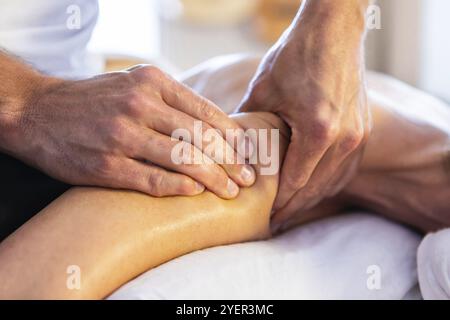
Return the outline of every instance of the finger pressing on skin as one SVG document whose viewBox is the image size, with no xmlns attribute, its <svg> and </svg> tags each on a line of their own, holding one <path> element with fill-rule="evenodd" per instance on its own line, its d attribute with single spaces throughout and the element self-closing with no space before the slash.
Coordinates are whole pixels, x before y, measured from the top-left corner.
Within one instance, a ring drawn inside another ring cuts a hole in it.
<svg viewBox="0 0 450 320">
<path fill-rule="evenodd" d="M 343 188 L 355 170 L 354 164 L 355 158 L 350 156 L 357 142 L 352 143 L 349 139 L 341 139 L 329 148 L 315 169 L 306 186 L 297 191 L 285 207 L 275 213 L 273 220 L 274 229 L 285 223 L 298 211 L 308 210 L 317 205 L 323 198 L 334 196 L 340 189 L 331 193 L 329 188 Z"/>
<path fill-rule="evenodd" d="M 339 176 L 340 172 L 338 170 L 341 166 L 347 155 L 339 150 L 339 145 L 332 145 L 327 151 L 317 165 L 308 182 L 303 188 L 299 189 L 295 196 L 295 200 L 298 210 L 308 210 L 316 205 L 327 196 L 327 190 L 334 177 Z"/>
<path fill-rule="evenodd" d="M 247 187 L 252 186 L 256 179 L 256 175 L 253 168 L 245 163 L 245 159 L 238 154 L 227 142 L 219 132 L 206 123 L 193 118 L 189 115 L 165 105 L 153 106 L 152 114 L 148 116 L 148 125 L 153 129 L 165 135 L 178 139 L 183 138 L 184 141 L 192 144 L 223 168 L 231 179 L 240 186 Z"/>
<path fill-rule="evenodd" d="M 154 165 L 127 158 L 122 158 L 114 164 L 114 174 L 109 176 L 111 180 L 110 187 L 124 189 L 139 191 L 156 197 L 173 196 L 192 196 L 200 194 L 205 190 L 204 186 L 186 175 L 170 172 Z"/>
<path fill-rule="evenodd" d="M 293 128 L 290 142 L 281 173 L 280 185 L 277 197 L 274 206 L 274 210 L 277 211 L 284 207 L 287 203 L 297 191 L 305 187 L 320 161 L 330 146 L 330 144 L 316 144 L 314 140 L 310 140 L 310 135 L 301 133 L 297 130 Z"/>
<path fill-rule="evenodd" d="M 161 90 L 163 99 L 169 106 L 187 114 L 194 118 L 205 122 L 214 128 L 219 130 L 223 136 L 227 139 L 228 144 L 236 150 L 238 147 L 233 145 L 235 136 L 242 131 L 241 127 L 215 104 L 207 99 L 199 95 L 183 84 L 167 76 L 169 85 L 164 86 Z M 242 157 L 248 157 L 248 154 L 243 154 Z"/>
<path fill-rule="evenodd" d="M 225 199 L 231 199 L 236 197 L 239 192 L 239 188 L 234 181 L 230 179 L 224 170 L 193 145 L 182 141 L 173 141 L 170 137 L 149 129 L 147 133 L 139 137 L 140 141 L 140 149 L 137 154 L 132 156 L 133 158 L 144 159 L 156 165 L 188 176 L 203 185 L 218 196 Z"/>
</svg>

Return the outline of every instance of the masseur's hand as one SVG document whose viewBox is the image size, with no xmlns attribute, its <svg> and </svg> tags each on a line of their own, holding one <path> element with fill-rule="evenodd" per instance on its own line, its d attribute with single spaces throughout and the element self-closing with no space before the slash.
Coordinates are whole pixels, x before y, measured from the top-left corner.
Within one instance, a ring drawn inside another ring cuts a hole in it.
<svg viewBox="0 0 450 320">
<path fill-rule="evenodd" d="M 337 1 L 322 0 L 320 1 L 306 1 L 293 24 L 265 57 L 252 81 L 247 94 L 239 110 L 244 111 L 271 111 L 277 114 L 291 127 L 292 133 L 290 145 L 282 168 L 280 186 L 274 209 L 273 224 L 276 228 L 298 212 L 311 208 L 324 198 L 334 195 L 342 189 L 356 171 L 370 127 L 370 116 L 368 108 L 364 78 L 363 39 L 364 41 L 364 13 L 368 1 Z"/>
<path fill-rule="evenodd" d="M 237 196 L 240 186 L 250 186 L 255 181 L 255 174 L 251 167 L 231 161 L 229 157 L 238 158 L 235 150 L 219 134 L 212 140 L 194 139 L 194 121 L 204 121 L 203 130 L 216 128 L 225 136 L 226 129 L 239 129 L 238 125 L 211 102 L 199 96 L 154 66 L 138 66 L 128 71 L 105 74 L 87 80 L 77 81 L 51 80 L 47 83 L 43 82 L 29 100 L 20 116 L 20 128 L 15 130 L 14 139 L 8 139 L 10 146 L 9 151 L 14 156 L 38 168 L 57 179 L 76 185 L 89 185 L 136 190 L 155 196 L 182 195 L 195 195 L 207 188 L 221 197 L 228 199 Z M 186 150 L 190 150 L 192 159 L 201 163 L 204 156 L 209 156 L 207 164 L 177 164 L 171 157 L 173 147 L 181 142 L 170 139 L 173 131 L 180 128 L 189 130 L 192 139 Z M 219 155 L 209 143 L 216 143 L 221 152 L 226 152 L 228 164 L 222 164 L 226 159 L 216 159 Z"/>
</svg>

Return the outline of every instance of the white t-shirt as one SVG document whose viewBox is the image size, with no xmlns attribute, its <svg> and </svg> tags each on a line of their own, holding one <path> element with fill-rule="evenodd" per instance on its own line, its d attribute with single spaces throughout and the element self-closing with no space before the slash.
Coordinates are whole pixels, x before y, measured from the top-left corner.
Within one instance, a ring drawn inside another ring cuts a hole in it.
<svg viewBox="0 0 450 320">
<path fill-rule="evenodd" d="M 0 47 L 25 60 L 36 68 L 44 73 L 55 76 L 69 78 L 84 78 L 100 72 L 102 66 L 99 60 L 88 54 L 86 48 L 97 20 L 99 10 L 97 0 L 41 0 L 37 1 L 23 0 L 1 0 L 0 7 Z"/>
</svg>

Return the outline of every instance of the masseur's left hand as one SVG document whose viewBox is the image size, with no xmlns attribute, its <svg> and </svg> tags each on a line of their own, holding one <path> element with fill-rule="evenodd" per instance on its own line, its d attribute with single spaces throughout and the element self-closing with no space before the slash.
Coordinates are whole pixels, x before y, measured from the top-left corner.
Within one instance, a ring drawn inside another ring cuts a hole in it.
<svg viewBox="0 0 450 320">
<path fill-rule="evenodd" d="M 371 127 L 364 78 L 363 44 L 365 35 L 365 11 L 369 2 L 356 0 L 344 1 L 326 0 L 314 1 L 310 0 L 305 2 L 293 24 L 269 52 L 263 60 L 240 107 L 240 111 L 270 111 L 279 115 L 292 128 L 291 142 L 282 168 L 279 191 L 274 207 L 273 227 L 276 229 L 297 213 L 312 207 L 325 198 L 335 195 L 348 183 L 356 171 Z"/>
</svg>

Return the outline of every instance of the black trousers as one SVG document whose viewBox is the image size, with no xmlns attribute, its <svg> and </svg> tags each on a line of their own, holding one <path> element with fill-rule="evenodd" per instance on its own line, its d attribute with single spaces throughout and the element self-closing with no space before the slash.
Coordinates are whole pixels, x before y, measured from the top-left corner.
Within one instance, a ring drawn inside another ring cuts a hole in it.
<svg viewBox="0 0 450 320">
<path fill-rule="evenodd" d="M 60 195 L 71 187 L 67 184 L 60 182 L 38 171 L 7 155 L 0 153 L 0 175 L 1 179 L 0 186 L 0 242 L 13 232 Z"/>
</svg>

